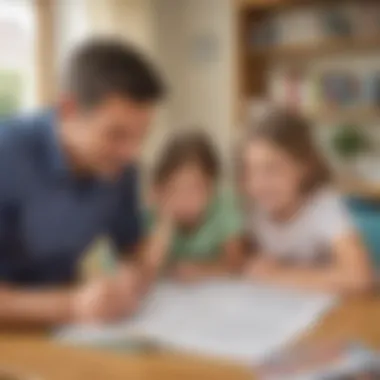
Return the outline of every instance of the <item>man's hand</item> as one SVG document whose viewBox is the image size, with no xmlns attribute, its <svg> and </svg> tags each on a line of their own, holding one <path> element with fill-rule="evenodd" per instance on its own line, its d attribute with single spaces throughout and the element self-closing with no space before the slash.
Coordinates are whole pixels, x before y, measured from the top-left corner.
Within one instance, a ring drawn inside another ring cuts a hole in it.
<svg viewBox="0 0 380 380">
<path fill-rule="evenodd" d="M 74 292 L 72 301 L 73 319 L 78 322 L 85 323 L 102 323 L 114 321 L 123 317 L 135 311 L 138 305 L 139 297 L 139 293 L 137 287 L 137 275 L 131 272 L 129 275 L 122 271 L 115 276 L 116 277 L 99 279 L 83 286 Z"/>
</svg>

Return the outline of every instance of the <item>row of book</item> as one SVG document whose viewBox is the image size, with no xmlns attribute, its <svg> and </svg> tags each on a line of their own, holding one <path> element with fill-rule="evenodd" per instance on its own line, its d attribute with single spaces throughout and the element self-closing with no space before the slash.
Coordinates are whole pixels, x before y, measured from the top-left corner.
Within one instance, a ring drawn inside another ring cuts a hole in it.
<svg viewBox="0 0 380 380">
<path fill-rule="evenodd" d="M 328 70 L 321 73 L 311 75 L 297 70 L 290 70 L 287 72 L 278 74 L 271 79 L 271 97 L 280 103 L 284 103 L 298 109 L 306 110 L 312 112 L 320 109 L 331 108 L 358 107 L 380 108 L 380 71 L 371 72 L 361 75 L 352 71 L 344 70 Z"/>
<path fill-rule="evenodd" d="M 253 47 L 265 47 L 277 45 L 289 45 L 320 41 L 327 38 L 342 37 L 363 37 L 375 35 L 379 35 L 380 29 L 380 5 L 378 1 L 363 0 L 354 2 L 340 4 L 334 1 L 326 2 L 324 6 L 311 5 L 288 10 L 276 13 L 263 20 L 253 22 L 251 26 L 250 43 Z"/>
</svg>

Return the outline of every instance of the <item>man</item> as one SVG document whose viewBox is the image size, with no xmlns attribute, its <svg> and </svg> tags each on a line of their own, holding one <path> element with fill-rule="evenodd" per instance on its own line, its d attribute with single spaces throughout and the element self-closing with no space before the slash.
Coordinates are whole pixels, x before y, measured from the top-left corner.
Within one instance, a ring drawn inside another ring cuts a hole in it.
<svg viewBox="0 0 380 380">
<path fill-rule="evenodd" d="M 61 97 L 55 109 L 42 114 L 12 120 L 1 125 L 0 134 L 0 323 L 27 323 L 50 324 L 83 321 L 102 321 L 119 317 L 131 308 L 134 300 L 134 276 L 122 256 L 135 249 L 140 239 L 137 193 L 137 174 L 134 164 L 154 112 L 155 105 L 163 93 L 163 87 L 153 68 L 133 49 L 113 40 L 98 40 L 86 44 L 77 51 L 70 63 Z M 65 286 L 75 281 L 77 265 L 82 253 L 97 237 L 104 234 L 108 235 L 120 254 L 120 270 L 114 278 L 99 280 L 75 287 Z"/>
</svg>

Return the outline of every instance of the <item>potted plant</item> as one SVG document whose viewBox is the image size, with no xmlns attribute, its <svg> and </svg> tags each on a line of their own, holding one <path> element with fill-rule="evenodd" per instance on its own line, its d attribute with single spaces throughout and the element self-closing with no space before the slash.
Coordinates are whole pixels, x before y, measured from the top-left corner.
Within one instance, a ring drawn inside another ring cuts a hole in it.
<svg viewBox="0 0 380 380">
<path fill-rule="evenodd" d="M 335 154 L 339 159 L 341 163 L 345 166 L 345 171 L 350 175 L 363 176 L 367 177 L 372 175 L 370 172 L 373 167 L 374 158 L 368 154 L 371 152 L 371 145 L 370 140 L 366 133 L 358 126 L 353 124 L 345 124 L 338 127 L 331 140 L 332 148 Z"/>
</svg>

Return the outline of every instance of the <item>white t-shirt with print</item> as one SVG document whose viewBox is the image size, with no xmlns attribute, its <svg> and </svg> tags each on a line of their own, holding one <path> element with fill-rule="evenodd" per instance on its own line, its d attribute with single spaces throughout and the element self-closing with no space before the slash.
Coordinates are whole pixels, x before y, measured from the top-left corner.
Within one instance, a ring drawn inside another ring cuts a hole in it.
<svg viewBox="0 0 380 380">
<path fill-rule="evenodd" d="M 340 196 L 334 191 L 330 189 L 321 189 L 315 193 L 308 199 L 300 210 L 289 221 L 283 222 L 276 222 L 263 212 L 256 208 L 251 214 L 249 221 L 249 229 L 261 253 L 269 255 L 277 259 L 294 261 L 298 263 L 312 263 L 322 259 L 328 257 L 333 241 L 343 235 L 350 232 L 353 228 L 350 216 Z"/>
</svg>

